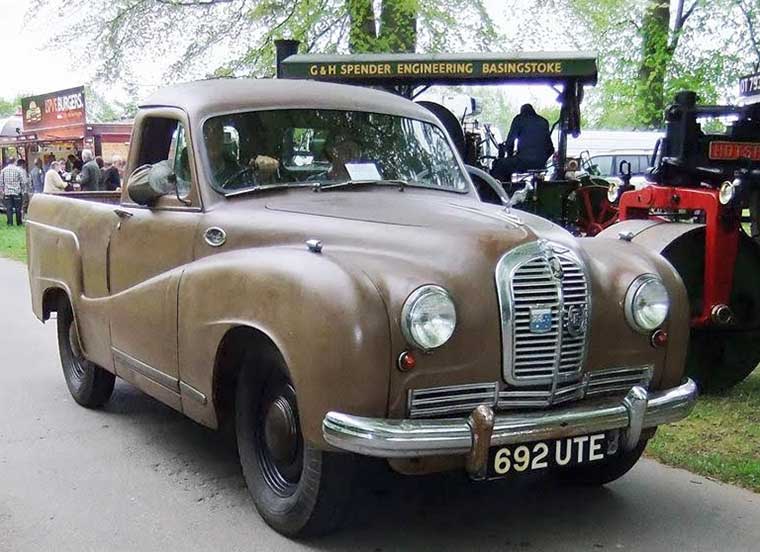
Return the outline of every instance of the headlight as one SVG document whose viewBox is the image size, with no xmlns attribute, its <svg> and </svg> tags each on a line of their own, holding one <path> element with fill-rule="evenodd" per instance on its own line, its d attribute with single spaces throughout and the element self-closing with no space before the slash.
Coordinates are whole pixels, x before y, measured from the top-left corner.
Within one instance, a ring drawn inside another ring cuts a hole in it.
<svg viewBox="0 0 760 552">
<path fill-rule="evenodd" d="M 735 183 L 730 182 L 726 181 L 720 186 L 719 191 L 719 202 L 723 205 L 728 205 L 734 198 L 736 192 L 737 186 Z"/>
<path fill-rule="evenodd" d="M 663 324 L 667 317 L 669 309 L 669 299 L 667 290 L 659 277 L 652 274 L 646 274 L 636 278 L 627 291 L 625 302 L 625 312 L 628 322 L 635 330 L 644 333 L 654 330 Z"/>
<path fill-rule="evenodd" d="M 446 343 L 453 334 L 456 324 L 456 314 L 453 302 L 448 292 L 443 287 L 432 285 L 425 285 L 415 290 L 407 299 L 402 309 L 401 318 L 401 326 L 405 337 L 409 343 L 425 350 L 435 349 Z"/>
</svg>

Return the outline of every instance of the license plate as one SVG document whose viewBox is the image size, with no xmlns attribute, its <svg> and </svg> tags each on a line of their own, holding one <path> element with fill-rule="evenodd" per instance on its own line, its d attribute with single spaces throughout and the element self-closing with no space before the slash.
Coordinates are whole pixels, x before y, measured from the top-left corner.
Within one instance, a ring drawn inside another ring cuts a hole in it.
<svg viewBox="0 0 760 552">
<path fill-rule="evenodd" d="M 602 461 L 617 450 L 617 444 L 610 441 L 605 433 L 572 437 L 555 440 L 539 441 L 530 443 L 497 447 L 491 447 L 489 454 L 489 477 L 510 477 L 522 473 L 533 472 L 582 464 L 589 464 Z"/>
</svg>

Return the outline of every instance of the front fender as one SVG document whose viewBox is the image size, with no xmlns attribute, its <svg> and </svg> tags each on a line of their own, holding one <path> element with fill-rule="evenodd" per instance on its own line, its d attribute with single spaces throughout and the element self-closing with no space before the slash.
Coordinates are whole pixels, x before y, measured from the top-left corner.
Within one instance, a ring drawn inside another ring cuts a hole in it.
<svg viewBox="0 0 760 552">
<path fill-rule="evenodd" d="M 230 329 L 241 326 L 254 328 L 266 334 L 279 349 L 286 363 L 297 394 L 304 438 L 310 443 L 323 444 L 321 425 L 325 413 L 330 410 L 345 411 L 367 416 L 384 416 L 387 409 L 389 372 L 393 364 L 390 351 L 389 321 L 386 307 L 371 281 L 362 272 L 348 269 L 326 254 L 285 247 L 238 250 L 203 258 L 187 266 L 180 282 L 178 309 L 179 334 L 178 339 L 181 380 L 211 398 L 201 412 L 187 413 L 214 428 L 217 423 L 213 401 L 213 371 L 216 354 L 223 337 Z"/>
</svg>

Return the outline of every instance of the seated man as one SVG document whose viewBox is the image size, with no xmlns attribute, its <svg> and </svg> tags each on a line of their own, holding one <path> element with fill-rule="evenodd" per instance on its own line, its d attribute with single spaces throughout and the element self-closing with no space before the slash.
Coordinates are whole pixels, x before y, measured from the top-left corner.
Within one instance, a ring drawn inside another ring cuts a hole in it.
<svg viewBox="0 0 760 552">
<path fill-rule="evenodd" d="M 544 169 L 549 158 L 554 152 L 549 123 L 546 119 L 538 115 L 530 104 L 526 104 L 521 107 L 520 113 L 513 119 L 507 139 L 504 145 L 507 154 L 506 158 L 501 157 L 495 161 L 491 171 L 492 176 L 502 181 L 507 182 L 511 181 L 512 173 L 530 170 Z M 515 140 L 517 140 L 517 153 L 514 152 Z"/>
<path fill-rule="evenodd" d="M 337 135 L 330 143 L 325 146 L 324 152 L 326 159 L 331 162 L 331 167 L 328 173 L 329 180 L 350 180 L 351 176 L 346 166 L 347 163 L 358 161 L 361 154 L 360 146 L 352 139 L 342 135 Z"/>
<path fill-rule="evenodd" d="M 266 155 L 256 155 L 250 158 L 248 163 L 243 164 L 230 150 L 225 144 L 223 123 L 211 120 L 204 125 L 204 138 L 213 175 L 218 186 L 231 189 L 248 187 L 252 185 L 271 183 L 279 170 L 279 160 Z"/>
</svg>

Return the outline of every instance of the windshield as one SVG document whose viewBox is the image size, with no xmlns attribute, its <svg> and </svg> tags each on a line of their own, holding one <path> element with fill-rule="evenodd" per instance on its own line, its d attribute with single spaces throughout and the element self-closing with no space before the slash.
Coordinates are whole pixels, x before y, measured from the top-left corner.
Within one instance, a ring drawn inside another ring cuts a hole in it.
<svg viewBox="0 0 760 552">
<path fill-rule="evenodd" d="M 406 185 L 462 192 L 467 191 L 467 181 L 444 133 L 437 127 L 429 123 L 397 116 L 363 112 L 327 110 L 291 109 L 230 114 L 211 118 L 204 123 L 203 132 L 211 180 L 215 188 L 224 194 L 258 187 L 328 185 L 351 181 L 402 181 Z"/>
</svg>

